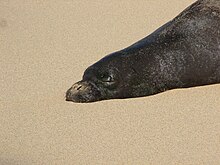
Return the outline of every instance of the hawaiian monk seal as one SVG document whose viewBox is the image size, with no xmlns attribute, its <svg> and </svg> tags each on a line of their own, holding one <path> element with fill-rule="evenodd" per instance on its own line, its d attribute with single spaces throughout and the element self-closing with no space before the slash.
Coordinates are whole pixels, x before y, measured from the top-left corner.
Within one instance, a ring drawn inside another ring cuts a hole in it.
<svg viewBox="0 0 220 165">
<path fill-rule="evenodd" d="M 150 35 L 136 43 L 124 49 L 106 56 L 85 70 L 82 80 L 74 84 L 66 93 L 66 100 L 76 102 L 92 102 L 101 100 L 130 98 L 153 95 L 171 89 L 192 87 L 220 83 L 220 0 L 198 0 L 172 20 L 161 27 Z"/>
</svg>

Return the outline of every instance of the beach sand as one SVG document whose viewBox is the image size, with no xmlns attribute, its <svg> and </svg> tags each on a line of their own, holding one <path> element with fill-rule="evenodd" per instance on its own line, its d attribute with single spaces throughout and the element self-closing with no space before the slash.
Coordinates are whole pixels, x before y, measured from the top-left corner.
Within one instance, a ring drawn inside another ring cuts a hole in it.
<svg viewBox="0 0 220 165">
<path fill-rule="evenodd" d="M 193 2 L 193 0 L 171 0 L 167 1 L 159 0 L 140 0 L 136 1 L 126 0 L 121 1 L 113 0 L 102 1 L 98 0 L 65 1 L 51 0 L 46 1 L 6 0 L 0 2 L 0 94 L 0 165 L 32 165 L 109 164 L 186 165 L 220 165 L 220 85 L 216 85 L 168 91 L 154 96 L 132 99 L 103 101 L 89 104 L 77 104 L 65 101 L 65 92 L 73 83 L 81 79 L 83 73 L 86 68 L 104 56 L 110 53 L 126 47 L 146 36 L 165 23 L 172 19 Z"/>
</svg>

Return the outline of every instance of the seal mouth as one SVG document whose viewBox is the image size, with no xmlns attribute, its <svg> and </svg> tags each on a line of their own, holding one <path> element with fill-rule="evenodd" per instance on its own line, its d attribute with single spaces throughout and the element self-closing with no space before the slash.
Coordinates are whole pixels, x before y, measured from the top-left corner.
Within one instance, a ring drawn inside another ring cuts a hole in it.
<svg viewBox="0 0 220 165">
<path fill-rule="evenodd" d="M 97 101 L 101 99 L 101 93 L 99 89 L 94 83 L 85 81 L 80 81 L 74 84 L 73 84 L 71 88 L 67 90 L 66 95 L 66 101 L 71 101 L 77 103 L 84 103 L 93 102 Z"/>
</svg>

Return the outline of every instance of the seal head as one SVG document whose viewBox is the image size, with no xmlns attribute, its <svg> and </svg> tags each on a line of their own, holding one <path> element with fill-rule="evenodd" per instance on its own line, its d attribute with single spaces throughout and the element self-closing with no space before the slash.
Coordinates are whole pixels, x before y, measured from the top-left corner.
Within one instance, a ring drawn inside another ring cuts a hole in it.
<svg viewBox="0 0 220 165">
<path fill-rule="evenodd" d="M 121 93 L 120 92 L 122 88 L 123 82 L 121 75 L 122 73 L 118 70 L 122 68 L 116 67 L 117 66 L 121 66 L 119 65 L 118 56 L 116 59 L 117 54 L 116 52 L 115 56 L 108 56 L 99 61 L 85 70 L 82 80 L 74 84 L 66 93 L 66 99 L 67 101 L 80 102 L 91 102 L 108 99 L 113 98 L 118 98 L 122 97 Z"/>
<path fill-rule="evenodd" d="M 134 48 L 131 49 L 127 49 L 108 55 L 85 70 L 82 80 L 74 84 L 66 93 L 66 101 L 69 101 L 83 103 L 92 102 L 109 99 L 121 99 L 125 98 L 138 97 L 150 95 L 164 91 L 165 89 L 164 79 L 158 78 L 153 75 L 159 71 L 156 70 L 160 69 L 159 65 L 155 65 L 154 57 L 144 59 L 148 61 L 147 63 L 142 59 L 135 59 L 134 52 Z M 148 69 L 143 72 L 145 73 L 140 72 L 144 66 Z M 137 52 L 137 57 L 139 54 Z"/>
</svg>

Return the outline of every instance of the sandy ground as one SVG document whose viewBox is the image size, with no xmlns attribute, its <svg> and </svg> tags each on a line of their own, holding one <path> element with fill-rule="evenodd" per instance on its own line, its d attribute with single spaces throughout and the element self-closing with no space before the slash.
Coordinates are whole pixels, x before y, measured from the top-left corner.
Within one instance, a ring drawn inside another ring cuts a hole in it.
<svg viewBox="0 0 220 165">
<path fill-rule="evenodd" d="M 81 79 L 84 70 L 90 65 L 105 55 L 128 46 L 149 34 L 157 28 L 171 19 L 194 1 L 190 0 L 171 0 L 167 1 L 159 0 L 139 0 L 135 1 L 101 0 L 46 1 L 40 0 L 33 1 L 21 0 L 6 0 L 0 2 L 0 94 L 0 165 L 30 165 L 109 164 L 188 165 L 220 165 L 220 85 L 175 90 L 149 97 L 133 99 L 104 101 L 90 104 L 76 104 L 64 101 L 65 91 L 75 82 Z"/>
</svg>

